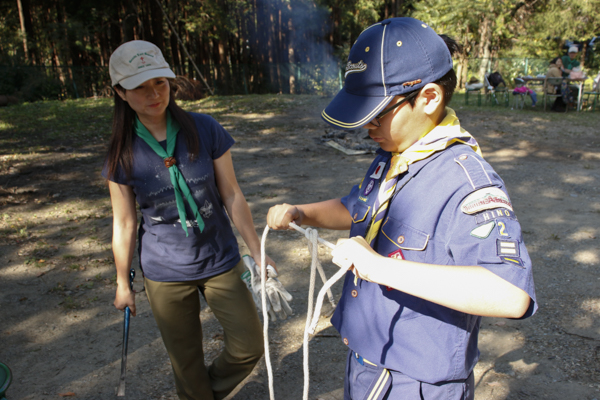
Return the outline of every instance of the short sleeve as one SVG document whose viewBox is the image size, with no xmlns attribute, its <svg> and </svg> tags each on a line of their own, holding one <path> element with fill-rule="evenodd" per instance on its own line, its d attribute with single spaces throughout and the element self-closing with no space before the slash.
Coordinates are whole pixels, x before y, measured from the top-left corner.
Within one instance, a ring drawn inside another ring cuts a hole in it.
<svg viewBox="0 0 600 400">
<path fill-rule="evenodd" d="M 449 229 L 447 247 L 456 265 L 477 265 L 487 269 L 491 272 L 526 292 L 534 302 L 523 318 L 527 317 L 533 314 L 537 308 L 535 291 L 532 273 L 532 263 L 523 240 L 520 225 L 512 209 L 501 207 L 481 210 L 480 212 L 471 214 L 465 212 L 460 208 L 465 200 L 458 201 L 454 210 L 454 217 Z"/>
<path fill-rule="evenodd" d="M 113 176 L 111 177 L 108 176 L 108 162 L 109 161 L 105 160 L 102 170 L 101 175 L 106 179 L 110 181 L 114 182 L 118 184 L 128 185 L 129 183 L 121 167 L 117 167 L 116 171 L 115 171 Z"/>
<path fill-rule="evenodd" d="M 232 137 L 215 119 L 210 116 L 203 114 L 189 113 L 194 119 L 200 138 L 201 144 L 207 149 L 213 160 L 220 158 L 224 154 L 232 147 L 235 141 Z"/>
</svg>

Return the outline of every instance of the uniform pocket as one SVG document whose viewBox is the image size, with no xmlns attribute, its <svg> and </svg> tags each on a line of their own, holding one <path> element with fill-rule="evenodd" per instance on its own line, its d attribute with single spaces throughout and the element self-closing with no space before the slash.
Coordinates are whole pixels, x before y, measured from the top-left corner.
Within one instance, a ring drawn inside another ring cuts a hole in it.
<svg viewBox="0 0 600 400">
<path fill-rule="evenodd" d="M 357 204 L 353 209 L 352 219 L 355 224 L 358 223 L 365 221 L 368 215 L 371 208 L 372 207 L 365 204 Z"/>
<path fill-rule="evenodd" d="M 400 249 L 404 259 L 419 262 L 424 262 L 427 247 L 429 243 L 430 235 L 424 232 L 402 223 L 389 216 L 384 222 L 381 228 L 380 236 L 378 240 L 378 252 L 383 255 L 391 256 Z"/>
<path fill-rule="evenodd" d="M 388 217 L 382 226 L 381 229 L 382 234 L 392 243 L 399 248 L 405 250 L 424 251 L 426 248 L 429 241 L 430 235 L 397 221 L 393 217 Z"/>
</svg>

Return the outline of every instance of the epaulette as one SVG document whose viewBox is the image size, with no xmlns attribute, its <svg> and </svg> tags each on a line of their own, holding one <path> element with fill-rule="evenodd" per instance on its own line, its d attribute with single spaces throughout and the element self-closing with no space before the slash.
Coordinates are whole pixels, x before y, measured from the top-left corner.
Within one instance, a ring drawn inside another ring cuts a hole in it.
<svg viewBox="0 0 600 400">
<path fill-rule="evenodd" d="M 477 157 L 472 154 L 461 154 L 453 160 L 461 166 L 474 190 L 494 185 L 493 184 L 482 163 Z"/>
</svg>

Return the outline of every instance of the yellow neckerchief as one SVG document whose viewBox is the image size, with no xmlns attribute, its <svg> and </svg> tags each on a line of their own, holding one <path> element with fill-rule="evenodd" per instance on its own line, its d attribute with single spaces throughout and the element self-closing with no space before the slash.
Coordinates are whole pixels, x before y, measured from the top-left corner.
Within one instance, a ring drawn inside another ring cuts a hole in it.
<svg viewBox="0 0 600 400">
<path fill-rule="evenodd" d="M 385 212 L 388 207 L 388 202 L 392 196 L 395 190 L 395 182 L 392 186 L 384 184 L 408 170 L 408 165 L 421 160 L 425 159 L 436 152 L 441 151 L 455 143 L 462 143 L 468 145 L 478 154 L 482 156 L 481 151 L 475 139 L 467 131 L 462 128 L 454 110 L 450 108 L 446 107 L 446 117 L 433 129 L 419 138 L 420 139 L 402 153 L 392 153 L 391 164 L 385 180 L 380 186 L 378 196 L 379 204 L 384 205 L 372 210 L 372 216 L 373 220 L 364 239 L 369 243 L 376 237 L 383 221 L 382 216 L 377 219 L 377 215 Z"/>
<path fill-rule="evenodd" d="M 478 154 L 482 156 L 481 150 L 473 136 L 468 132 L 462 128 L 454 110 L 446 106 L 446 116 L 436 127 L 421 137 L 412 145 L 402 153 L 392 153 L 391 166 L 386 177 L 386 181 L 395 177 L 408 170 L 408 165 L 426 158 L 434 153 L 445 149 L 455 143 L 462 143 L 468 145 Z"/>
</svg>

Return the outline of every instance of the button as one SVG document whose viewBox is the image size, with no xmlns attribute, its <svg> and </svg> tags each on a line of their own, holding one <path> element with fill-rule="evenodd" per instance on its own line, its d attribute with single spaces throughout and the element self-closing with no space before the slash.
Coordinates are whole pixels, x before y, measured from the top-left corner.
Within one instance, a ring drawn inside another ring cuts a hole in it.
<svg viewBox="0 0 600 400">
<path fill-rule="evenodd" d="M 397 242 L 400 244 L 404 243 L 405 239 L 406 238 L 402 235 L 398 237 Z"/>
<path fill-rule="evenodd" d="M 351 293 L 352 297 L 356 298 L 358 295 L 358 294 L 357 290 L 352 290 Z"/>
<path fill-rule="evenodd" d="M 354 217 L 353 218 L 355 221 L 358 217 L 358 213 L 355 213 Z"/>
<path fill-rule="evenodd" d="M 469 157 L 466 155 L 461 155 L 460 157 L 459 155 L 459 160 L 465 160 Z"/>
<path fill-rule="evenodd" d="M 347 338 L 345 338 L 344 337 L 343 342 L 346 346 L 347 344 L 348 346 L 349 342 Z"/>
</svg>

